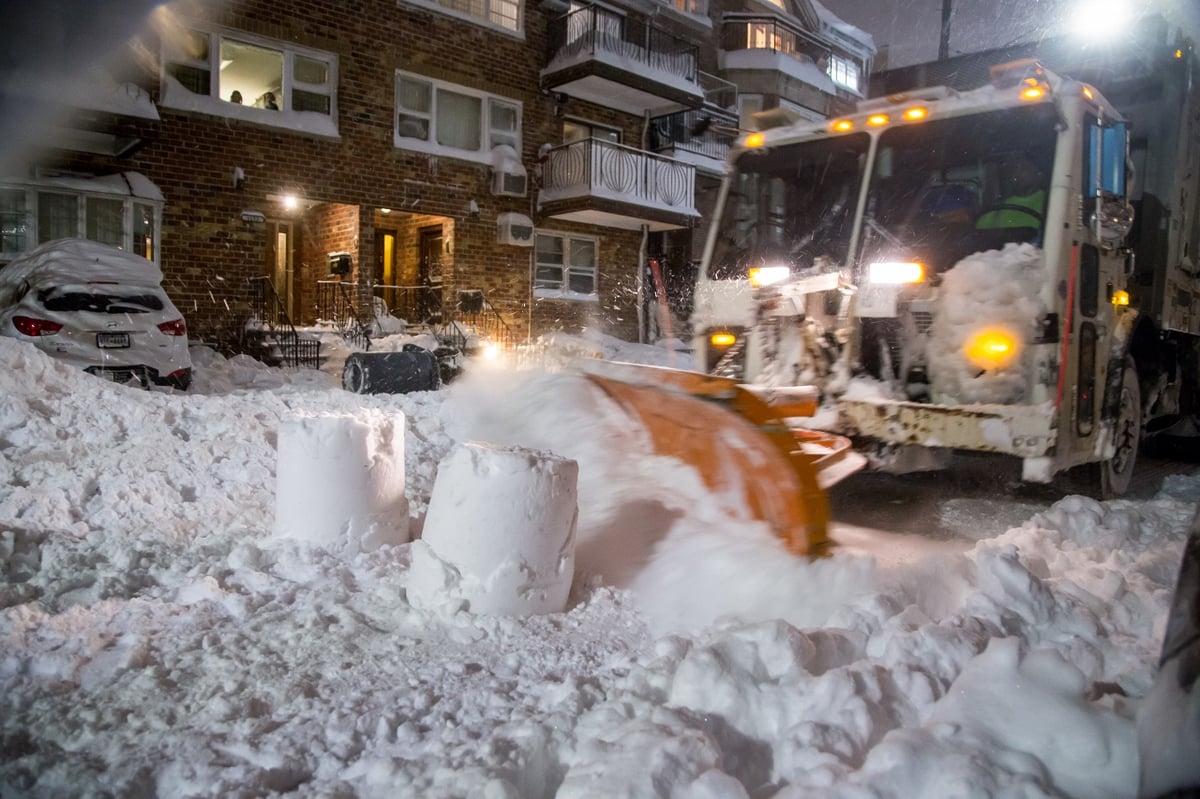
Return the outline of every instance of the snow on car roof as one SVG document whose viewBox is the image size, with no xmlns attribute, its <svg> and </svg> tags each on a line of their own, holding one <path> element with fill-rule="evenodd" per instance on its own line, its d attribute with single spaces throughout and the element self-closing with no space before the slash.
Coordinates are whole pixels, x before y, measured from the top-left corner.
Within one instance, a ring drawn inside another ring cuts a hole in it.
<svg viewBox="0 0 1200 799">
<path fill-rule="evenodd" d="M 12 291 L 23 283 L 35 284 L 62 283 L 80 284 L 95 281 L 114 282 L 126 285 L 159 287 L 164 275 L 156 264 L 139 255 L 96 242 L 82 239 L 59 239 L 41 245 L 14 260 L 0 270 L 0 305 Z"/>
</svg>

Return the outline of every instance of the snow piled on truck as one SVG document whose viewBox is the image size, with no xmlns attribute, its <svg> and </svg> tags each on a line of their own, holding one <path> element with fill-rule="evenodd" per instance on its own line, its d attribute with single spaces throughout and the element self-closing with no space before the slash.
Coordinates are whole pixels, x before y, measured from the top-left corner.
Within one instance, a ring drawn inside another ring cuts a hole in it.
<svg viewBox="0 0 1200 799">
<path fill-rule="evenodd" d="M 927 350 L 927 366 L 934 402 L 950 404 L 983 403 L 1007 404 L 1022 401 L 1032 365 L 1027 348 L 1008 366 L 983 371 L 963 356 L 964 346 L 973 334 L 985 328 L 999 328 L 1010 332 L 1019 341 L 1029 341 L 1037 335 L 1039 321 L 1047 311 L 1040 294 L 1046 277 L 1042 250 L 1030 244 L 1007 244 L 1004 249 L 975 253 L 959 262 L 943 276 Z"/>
</svg>

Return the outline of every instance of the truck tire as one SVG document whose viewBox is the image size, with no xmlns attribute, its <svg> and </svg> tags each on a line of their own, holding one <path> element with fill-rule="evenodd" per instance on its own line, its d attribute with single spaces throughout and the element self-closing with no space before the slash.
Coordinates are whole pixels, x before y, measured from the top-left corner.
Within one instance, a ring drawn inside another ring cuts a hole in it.
<svg viewBox="0 0 1200 799">
<path fill-rule="evenodd" d="M 1102 499 L 1112 499 L 1124 495 L 1129 489 L 1141 440 L 1141 399 L 1138 374 L 1133 359 L 1127 355 L 1123 362 L 1116 417 L 1113 428 L 1114 450 L 1112 457 L 1097 464 L 1099 494 Z"/>
</svg>

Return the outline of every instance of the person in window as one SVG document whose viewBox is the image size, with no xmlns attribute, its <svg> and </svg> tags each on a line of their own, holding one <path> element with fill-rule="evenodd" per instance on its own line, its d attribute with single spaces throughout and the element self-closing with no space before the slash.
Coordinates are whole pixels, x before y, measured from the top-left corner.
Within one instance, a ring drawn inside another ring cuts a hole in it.
<svg viewBox="0 0 1200 799">
<path fill-rule="evenodd" d="M 243 102 L 243 97 L 240 91 L 234 90 L 231 94 L 230 98 L 230 102 L 241 105 Z"/>
<path fill-rule="evenodd" d="M 279 107 L 276 101 L 276 98 L 273 92 L 266 92 L 263 97 L 264 101 L 264 107 L 269 110 L 279 110 Z"/>
<path fill-rule="evenodd" d="M 1034 160 L 1026 154 L 1020 153 L 1004 159 L 1000 165 L 1002 199 L 994 206 L 985 210 L 976 221 L 976 228 L 982 230 L 1029 228 L 1040 230 L 1045 210 L 1045 179 L 1042 171 Z"/>
</svg>

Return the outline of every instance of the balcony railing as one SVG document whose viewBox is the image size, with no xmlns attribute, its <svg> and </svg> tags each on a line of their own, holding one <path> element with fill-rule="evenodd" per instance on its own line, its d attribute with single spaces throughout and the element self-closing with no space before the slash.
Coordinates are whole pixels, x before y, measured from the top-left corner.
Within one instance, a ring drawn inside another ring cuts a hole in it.
<svg viewBox="0 0 1200 799">
<path fill-rule="evenodd" d="M 790 56 L 798 60 L 818 63 L 829 60 L 831 49 L 812 34 L 795 28 L 771 17 L 739 17 L 727 16 L 721 30 L 721 48 L 727 51 L 750 50 L 767 50 Z"/>
<path fill-rule="evenodd" d="M 554 67 L 606 54 L 620 65 L 627 65 L 631 72 L 647 68 L 694 84 L 697 80 L 698 47 L 651 25 L 630 20 L 622 15 L 594 6 L 586 6 L 551 20 L 548 33 L 549 67 Z"/>
<path fill-rule="evenodd" d="M 698 81 L 704 94 L 704 100 L 707 105 L 723 109 L 734 109 L 737 103 L 738 88 L 736 84 L 705 72 L 701 71 L 698 74 Z"/>
<path fill-rule="evenodd" d="M 544 168 L 544 187 L 539 197 L 539 203 L 588 196 L 613 200 L 686 214 L 695 214 L 695 167 L 679 161 L 599 139 L 587 139 L 552 148 Z"/>
<path fill-rule="evenodd" d="M 654 152 L 683 151 L 706 157 L 724 163 L 728 156 L 729 150 L 738 133 L 737 128 L 726 121 L 715 121 L 703 110 L 693 109 L 651 119 L 651 145 Z"/>
</svg>

